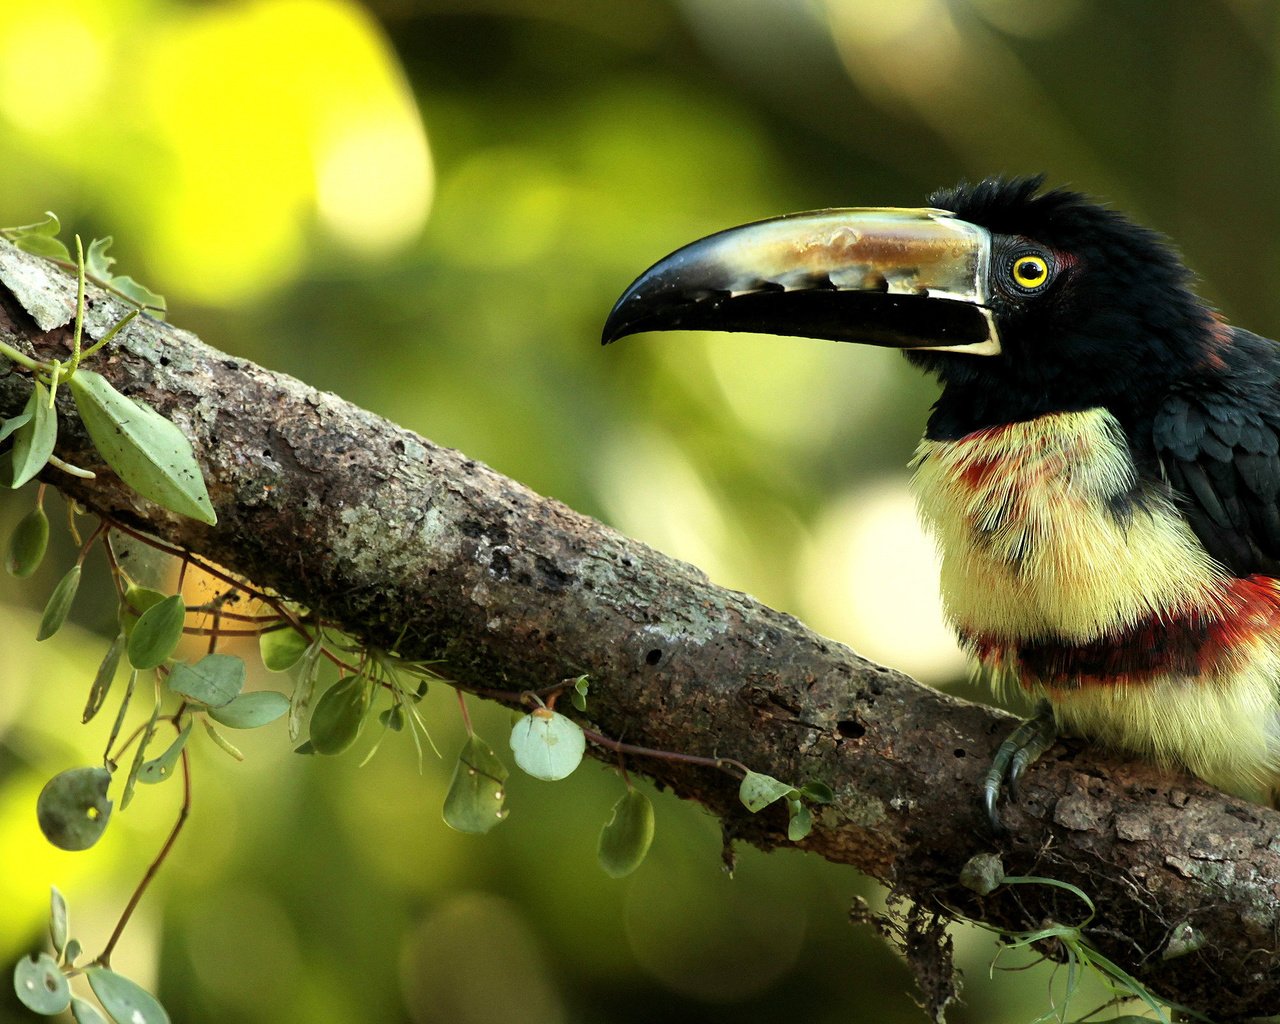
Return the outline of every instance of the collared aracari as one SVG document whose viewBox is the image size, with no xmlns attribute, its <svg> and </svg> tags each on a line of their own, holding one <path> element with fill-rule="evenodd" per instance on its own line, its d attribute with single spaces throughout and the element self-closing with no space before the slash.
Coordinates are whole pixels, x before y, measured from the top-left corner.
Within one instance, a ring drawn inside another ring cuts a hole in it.
<svg viewBox="0 0 1280 1024">
<path fill-rule="evenodd" d="M 1007 773 L 1011 783 L 1061 729 L 1189 771 L 1228 791 L 1264 801 L 1280 779 L 1280 389 L 1280 344 L 1229 325 L 1193 292 L 1190 272 L 1163 237 L 1071 190 L 1042 191 L 1042 179 L 988 180 L 936 192 L 928 209 L 843 209 L 781 217 L 723 231 L 679 249 L 643 273 L 619 299 L 605 324 L 603 342 L 645 331 L 699 329 L 796 335 L 901 348 L 910 362 L 938 377 L 942 387 L 914 460 L 914 489 L 922 519 L 939 543 L 944 606 L 965 650 L 997 679 L 1011 679 L 1040 700 L 1040 710 L 1003 745 L 984 787 L 983 804 L 997 829 L 996 798 Z"/>
</svg>

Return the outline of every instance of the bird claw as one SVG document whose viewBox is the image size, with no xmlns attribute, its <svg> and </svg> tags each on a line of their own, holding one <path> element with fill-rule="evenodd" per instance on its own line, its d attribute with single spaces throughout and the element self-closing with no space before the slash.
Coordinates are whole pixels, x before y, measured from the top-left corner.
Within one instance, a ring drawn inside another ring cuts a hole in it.
<svg viewBox="0 0 1280 1024">
<path fill-rule="evenodd" d="M 994 833 L 1005 834 L 1008 830 L 1001 821 L 997 808 L 1001 788 L 1007 782 L 1010 797 L 1016 801 L 1019 797 L 1019 783 L 1028 766 L 1035 762 L 1056 740 L 1057 729 L 1051 706 L 1048 701 L 1041 701 L 1031 716 L 1020 723 L 999 746 L 984 780 L 982 792 L 982 806 Z"/>
</svg>

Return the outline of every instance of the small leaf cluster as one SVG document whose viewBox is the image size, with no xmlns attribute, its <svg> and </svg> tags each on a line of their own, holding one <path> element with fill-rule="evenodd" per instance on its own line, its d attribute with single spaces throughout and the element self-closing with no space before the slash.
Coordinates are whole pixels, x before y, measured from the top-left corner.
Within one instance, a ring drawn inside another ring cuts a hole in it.
<svg viewBox="0 0 1280 1024">
<path fill-rule="evenodd" d="M 54 455 L 58 434 L 56 395 L 63 383 L 70 389 L 81 422 L 105 463 L 135 492 L 169 510 L 212 525 L 217 521 L 192 446 L 180 429 L 149 406 L 121 394 L 103 376 L 80 365 L 118 335 L 142 309 L 163 310 L 163 300 L 129 278 L 112 275 L 110 268 L 115 259 L 106 255 L 111 238 L 93 240 L 86 258 L 77 235 L 75 262 L 57 235 L 60 226 L 51 213 L 44 222 L 0 230 L 0 235 L 22 248 L 77 270 L 77 300 L 71 352 L 66 359 L 36 359 L 0 341 L 0 354 L 29 371 L 34 379 L 32 393 L 22 412 L 0 423 L 0 465 L 0 482 L 18 489 L 51 464 L 75 476 L 92 477 L 92 472 L 65 463 Z M 136 306 L 90 347 L 82 348 L 85 316 L 85 279 L 91 278 Z M 14 562 L 11 548 L 10 572 L 29 574 L 38 558 Z M 28 532 L 33 537 L 37 529 L 33 524 Z"/>
<path fill-rule="evenodd" d="M 173 658 L 182 637 L 188 613 L 183 598 L 131 584 L 121 598 L 119 614 L 120 630 L 105 654 L 92 682 L 81 721 L 91 722 L 105 704 L 123 661 L 127 663 L 130 673 L 107 742 L 102 765 L 71 768 L 58 774 L 45 785 L 37 802 L 37 817 L 44 835 L 54 845 L 67 850 L 86 850 L 103 834 L 114 806 L 106 794 L 127 748 L 134 747 L 119 799 L 122 811 L 131 802 L 137 784 L 158 784 L 171 777 L 188 741 L 197 717 L 216 745 L 239 759 L 240 753 L 216 728 L 249 729 L 266 725 L 289 711 L 289 698 L 276 691 L 242 692 L 248 671 L 241 657 L 213 652 L 190 663 Z M 144 672 L 155 676 L 147 720 L 117 748 L 116 743 L 136 696 L 144 690 L 139 684 Z M 160 721 L 170 722 L 177 735 L 159 754 L 152 753 Z M 162 715 L 166 700 L 178 704 L 172 712 Z M 60 602 L 56 590 L 49 607 Z"/>
<path fill-rule="evenodd" d="M 552 708 L 556 697 L 567 691 L 574 709 L 586 713 L 589 679 L 585 674 L 561 683 L 546 703 L 535 697 L 537 707 L 515 720 L 508 742 L 517 766 L 531 777 L 544 781 L 558 781 L 568 777 L 582 763 L 588 739 L 582 726 Z M 458 756 L 442 813 L 446 824 L 460 832 L 485 834 L 509 816 L 504 797 L 509 771 L 490 746 L 472 731 L 468 717 L 466 740 Z M 621 878 L 633 872 L 645 859 L 654 835 L 654 815 L 650 799 L 632 787 L 624 772 L 627 788 L 600 834 L 597 850 L 599 864 L 610 877 Z"/>
<path fill-rule="evenodd" d="M 85 277 L 151 314 L 162 318 L 167 309 L 165 299 L 128 276 L 114 274 L 110 268 L 117 261 L 106 253 L 113 243 L 113 236 L 92 240 L 83 261 Z M 58 238 L 61 228 L 60 220 L 53 212 L 46 212 L 44 220 L 30 224 L 0 229 L 0 236 L 9 240 L 19 249 L 50 260 L 68 269 L 75 269 L 76 263 L 66 245 Z"/>
<path fill-rule="evenodd" d="M 43 952 L 21 959 L 14 969 L 13 979 L 15 994 L 24 1006 L 40 1015 L 53 1016 L 70 1009 L 77 1024 L 106 1024 L 111 1021 L 121 1024 L 168 1024 L 170 1018 L 160 1003 L 136 983 L 97 961 L 79 967 L 76 963 L 81 954 L 81 943 L 69 935 L 67 903 L 55 887 L 52 891 L 49 931 L 54 954 Z M 107 1017 L 103 1016 L 93 1004 L 71 993 L 70 978 L 84 974 Z"/>
<path fill-rule="evenodd" d="M 370 761 L 389 732 L 402 732 L 407 724 L 421 764 L 424 741 L 436 750 L 418 706 L 428 691 L 428 681 L 440 678 L 428 663 L 405 660 L 392 651 L 365 646 L 337 630 L 319 627 L 311 638 L 287 628 L 260 633 L 260 651 L 265 667 L 279 673 L 296 667 L 295 684 L 288 706 L 290 739 L 299 740 L 310 709 L 307 739 L 295 749 L 297 753 L 332 756 L 344 753 L 356 743 L 372 716 L 379 694 L 386 694 L 387 704 L 377 715 L 382 731 L 360 764 Z M 321 668 L 327 662 L 339 664 L 341 675 L 312 704 Z"/>
<path fill-rule="evenodd" d="M 789 815 L 788 836 L 790 841 L 797 842 L 808 836 L 812 829 L 812 815 L 808 805 L 812 803 L 823 804 L 831 802 L 834 798 L 832 791 L 824 782 L 811 781 L 798 788 L 767 775 L 748 770 L 740 782 L 739 797 L 744 806 L 753 813 L 757 813 L 780 799 L 786 800 Z"/>
</svg>

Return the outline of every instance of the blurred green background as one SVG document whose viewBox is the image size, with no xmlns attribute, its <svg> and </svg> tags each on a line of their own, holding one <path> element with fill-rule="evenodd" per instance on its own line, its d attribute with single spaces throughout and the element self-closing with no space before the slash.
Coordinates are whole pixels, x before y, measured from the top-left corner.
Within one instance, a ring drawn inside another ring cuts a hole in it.
<svg viewBox="0 0 1280 1024">
<path fill-rule="evenodd" d="M 0 224 L 29 223 L 49 208 L 85 237 L 114 232 L 119 267 L 169 297 L 170 319 L 216 346 L 332 390 L 607 521 L 934 685 L 961 687 L 963 664 L 939 619 L 931 545 L 919 536 L 904 473 L 934 388 L 887 351 L 783 339 L 674 335 L 599 348 L 598 329 L 617 294 L 652 261 L 699 234 L 780 212 L 837 205 L 919 205 L 933 187 L 987 174 L 1040 172 L 1100 195 L 1174 237 L 1230 319 L 1264 333 L 1278 332 L 1277 6 L 1264 0 L 1121 3 L 1114 0 L 368 0 L 7 0 L 0 8 Z M 195 815 L 114 961 L 160 994 L 177 1022 L 356 1022 L 918 1021 L 907 972 L 895 954 L 845 918 L 852 895 L 883 898 L 855 873 L 794 854 L 742 850 L 735 877 L 722 873 L 716 822 L 668 796 L 657 797 L 658 835 L 648 862 L 627 881 L 611 882 L 594 866 L 595 839 L 622 784 L 594 762 L 558 786 L 512 778 L 509 821 L 486 839 L 451 833 L 438 814 L 462 731 L 447 693 L 427 702 L 444 759 L 418 771 L 409 741 L 388 742 L 372 763 L 292 757 L 282 725 L 244 737 L 245 764 L 196 744 Z M 53 852 L 35 828 L 33 799 L 51 773 L 98 758 L 109 722 L 79 727 L 79 707 L 114 626 L 106 597 L 82 597 L 75 630 L 37 648 L 34 617 L 72 555 L 66 540 L 33 581 L 0 581 L 5 664 L 0 716 L 0 955 L 6 964 L 41 943 L 48 884 L 68 895 L 75 933 L 95 952 L 170 825 L 179 794 L 147 790 L 89 854 Z M 1052 970 L 987 975 L 995 946 L 981 931 L 957 931 L 967 1002 L 952 1021 L 1027 1022 L 1049 1006 Z M 482 733 L 505 750 L 506 715 L 475 707 Z M 27 491 L 0 502 L 0 533 L 31 506 Z M 25 1018 L 0 995 L 0 1017 Z"/>
</svg>

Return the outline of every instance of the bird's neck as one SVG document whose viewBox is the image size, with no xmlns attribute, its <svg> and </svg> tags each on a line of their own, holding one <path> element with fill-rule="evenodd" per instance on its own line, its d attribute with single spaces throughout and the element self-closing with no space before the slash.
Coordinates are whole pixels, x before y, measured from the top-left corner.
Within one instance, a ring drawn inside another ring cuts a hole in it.
<svg viewBox="0 0 1280 1024">
<path fill-rule="evenodd" d="M 1052 637 L 1075 643 L 1090 641 L 1212 601 L 1223 577 L 1156 479 L 1140 472 L 1121 426 L 1107 410 L 1055 413 L 978 430 L 954 441 L 925 437 L 916 455 L 914 487 L 924 523 L 937 537 L 942 555 L 942 586 L 949 616 L 962 635 L 1014 642 Z"/>
</svg>

